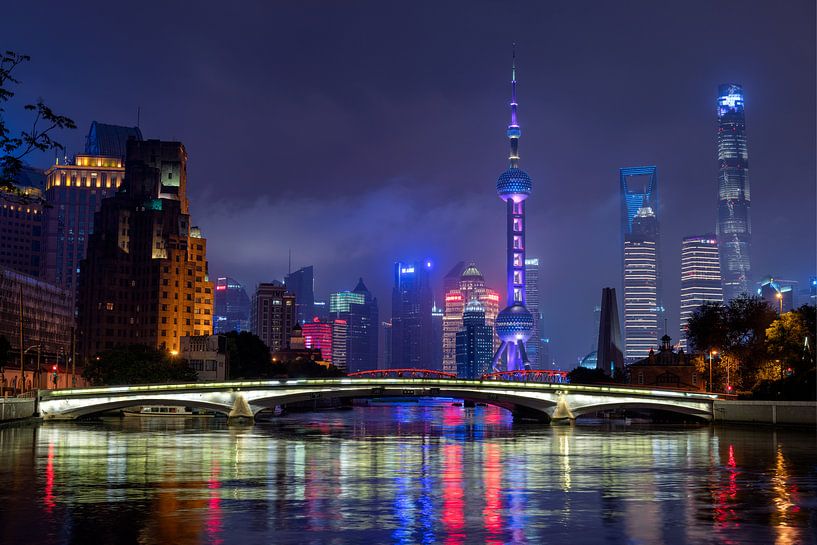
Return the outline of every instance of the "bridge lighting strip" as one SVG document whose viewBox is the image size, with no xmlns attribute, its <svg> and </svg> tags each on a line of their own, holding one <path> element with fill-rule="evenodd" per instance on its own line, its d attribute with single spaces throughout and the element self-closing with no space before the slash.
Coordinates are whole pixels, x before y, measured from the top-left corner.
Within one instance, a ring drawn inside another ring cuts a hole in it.
<svg viewBox="0 0 817 545">
<path fill-rule="evenodd" d="M 720 399 L 718 394 L 637 389 L 611 386 L 599 386 L 508 381 L 484 381 L 472 380 L 415 378 L 411 379 L 365 378 L 343 378 L 339 379 L 317 379 L 269 380 L 167 384 L 160 384 L 51 390 L 40 393 L 43 399 L 62 397 L 89 396 L 123 393 L 150 392 L 167 392 L 183 390 L 207 391 L 224 389 L 239 390 L 259 387 L 263 388 L 299 385 L 303 387 L 328 387 L 342 385 L 409 385 L 443 387 L 471 387 L 476 386 L 487 389 L 506 388 L 513 390 L 538 390 L 595 393 L 623 394 L 685 399 L 710 400 Z"/>
</svg>

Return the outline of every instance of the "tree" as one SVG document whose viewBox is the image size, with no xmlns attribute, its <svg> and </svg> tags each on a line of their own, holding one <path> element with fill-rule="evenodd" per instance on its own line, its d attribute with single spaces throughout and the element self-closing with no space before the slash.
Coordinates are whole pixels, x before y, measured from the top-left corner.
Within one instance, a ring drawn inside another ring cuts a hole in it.
<svg viewBox="0 0 817 545">
<path fill-rule="evenodd" d="M 82 375 L 94 385 L 125 385 L 170 382 L 195 382 L 198 374 L 189 366 L 185 360 L 173 357 L 166 351 L 142 345 L 133 345 L 105 351 L 94 357 L 84 371 Z"/>
<path fill-rule="evenodd" d="M 687 323 L 687 338 L 690 345 L 694 350 L 702 353 L 709 352 L 713 349 L 723 350 L 727 344 L 728 331 L 726 306 L 719 302 L 707 302 L 694 311 Z"/>
<path fill-rule="evenodd" d="M 271 376 L 285 376 L 289 378 L 329 378 L 346 376 L 344 372 L 333 365 L 325 366 L 305 357 L 299 357 L 294 359 L 281 362 L 273 363 L 271 369 Z"/>
<path fill-rule="evenodd" d="M 790 369 L 796 374 L 805 372 L 814 367 L 814 353 L 813 349 L 814 333 L 814 307 L 804 306 L 796 310 L 781 315 L 766 329 L 767 348 L 770 357 L 779 363 L 780 378 L 785 377 L 784 369 Z"/>
<path fill-rule="evenodd" d="M 35 151 L 61 150 L 65 147 L 51 137 L 55 130 L 76 128 L 74 121 L 67 117 L 57 114 L 39 98 L 36 104 L 24 104 L 24 109 L 35 113 L 29 131 L 20 131 L 19 135 L 13 134 L 7 125 L 4 118 L 5 109 L 0 105 L 0 189 L 10 190 L 14 189 L 14 181 L 22 169 L 24 157 Z M 14 72 L 22 64 L 31 60 L 29 56 L 10 51 L 6 51 L 0 55 L 0 104 L 8 102 L 15 94 L 10 88 L 12 84 L 21 83 L 14 76 Z"/>
<path fill-rule="evenodd" d="M 766 331 L 778 315 L 765 300 L 754 296 L 742 295 L 730 301 L 726 308 L 727 342 L 725 349 L 726 353 L 735 357 L 739 363 L 736 369 L 736 380 L 731 381 L 744 389 L 751 389 L 756 385 L 769 361 L 766 345 Z"/>
<path fill-rule="evenodd" d="M 615 381 L 602 369 L 591 369 L 583 367 L 576 367 L 566 375 L 571 384 L 588 384 L 611 383 Z"/>
<path fill-rule="evenodd" d="M 231 332 L 226 334 L 226 354 L 228 365 L 228 378 L 232 379 L 245 378 L 266 378 L 271 376 L 271 359 L 269 349 L 260 338 L 249 332 Z"/>
</svg>

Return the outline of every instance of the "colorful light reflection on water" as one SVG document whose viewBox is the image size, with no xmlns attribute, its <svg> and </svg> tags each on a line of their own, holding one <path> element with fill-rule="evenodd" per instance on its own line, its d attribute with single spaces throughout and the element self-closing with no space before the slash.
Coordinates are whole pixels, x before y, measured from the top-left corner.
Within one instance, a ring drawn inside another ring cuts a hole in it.
<svg viewBox="0 0 817 545">
<path fill-rule="evenodd" d="M 814 433 L 741 428 L 616 426 L 599 422 L 567 427 L 513 423 L 509 414 L 494 407 L 467 408 L 446 403 L 362 407 L 349 411 L 292 415 L 247 428 L 230 428 L 217 421 L 104 420 L 100 422 L 0 429 L 0 543 L 177 543 L 181 545 L 269 542 L 307 544 L 370 544 L 571 543 L 817 543 L 817 458 Z"/>
</svg>

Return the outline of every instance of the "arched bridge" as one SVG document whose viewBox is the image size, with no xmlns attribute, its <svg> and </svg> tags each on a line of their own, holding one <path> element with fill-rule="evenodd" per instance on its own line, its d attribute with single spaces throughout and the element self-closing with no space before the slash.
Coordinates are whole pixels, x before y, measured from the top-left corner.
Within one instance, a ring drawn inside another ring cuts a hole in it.
<svg viewBox="0 0 817 545">
<path fill-rule="evenodd" d="M 210 383 L 164 384 L 40 391 L 39 410 L 42 417 L 48 419 L 72 419 L 91 414 L 138 405 L 171 405 L 196 407 L 226 413 L 231 417 L 252 418 L 262 410 L 289 403 L 319 399 L 394 397 L 454 397 L 498 406 L 511 410 L 515 416 L 532 417 L 544 420 L 566 420 L 597 411 L 620 408 L 654 409 L 691 415 L 710 420 L 716 394 L 686 392 L 623 386 L 557 384 L 541 382 L 458 380 L 443 378 L 347 378 L 325 379 L 253 380 Z"/>
</svg>

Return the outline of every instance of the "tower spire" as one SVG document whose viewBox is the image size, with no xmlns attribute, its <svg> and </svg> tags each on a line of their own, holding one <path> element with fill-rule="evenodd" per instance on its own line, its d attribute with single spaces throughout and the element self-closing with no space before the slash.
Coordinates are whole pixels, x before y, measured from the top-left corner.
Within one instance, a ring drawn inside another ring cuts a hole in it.
<svg viewBox="0 0 817 545">
<path fill-rule="evenodd" d="M 511 168 L 518 168 L 519 155 L 518 150 L 518 144 L 521 132 L 517 119 L 517 111 L 516 82 L 516 44 L 514 41 L 512 55 L 512 79 L 511 83 L 512 89 L 512 95 L 510 104 L 511 108 L 511 121 L 507 131 L 507 135 L 510 141 L 510 154 L 509 159 Z"/>
</svg>

